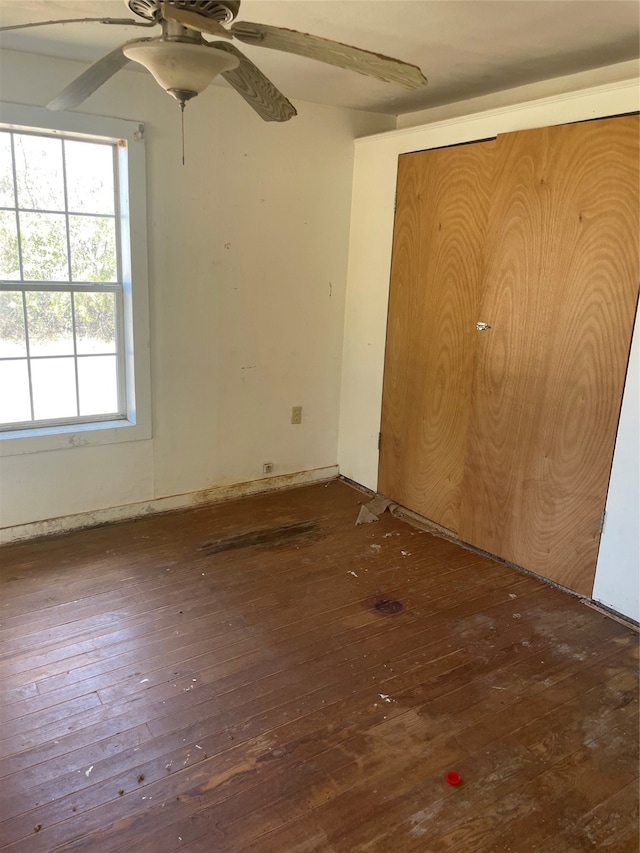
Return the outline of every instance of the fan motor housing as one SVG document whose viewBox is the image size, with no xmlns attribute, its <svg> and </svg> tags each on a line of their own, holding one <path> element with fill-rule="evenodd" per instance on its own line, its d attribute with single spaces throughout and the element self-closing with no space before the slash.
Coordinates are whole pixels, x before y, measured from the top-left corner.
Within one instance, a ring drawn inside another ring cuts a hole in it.
<svg viewBox="0 0 640 853">
<path fill-rule="evenodd" d="M 126 4 L 133 13 L 149 21 L 160 21 L 160 7 L 163 2 L 173 6 L 197 13 L 205 17 L 213 19 L 222 24 L 229 23 L 237 17 L 240 5 L 240 0 L 125 0 Z"/>
</svg>

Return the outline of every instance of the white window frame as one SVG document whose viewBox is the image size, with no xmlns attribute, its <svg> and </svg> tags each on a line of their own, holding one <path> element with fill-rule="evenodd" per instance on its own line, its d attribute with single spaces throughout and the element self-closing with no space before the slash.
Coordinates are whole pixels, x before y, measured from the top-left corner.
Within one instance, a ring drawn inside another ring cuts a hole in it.
<svg viewBox="0 0 640 853">
<path fill-rule="evenodd" d="M 0 432 L 0 457 L 73 447 L 111 444 L 151 438 L 150 353 L 144 127 L 141 123 L 76 113 L 54 112 L 42 108 L 0 103 L 0 128 L 15 131 L 40 131 L 53 135 L 60 134 L 124 141 L 127 146 L 118 148 L 119 156 L 120 249 L 123 273 L 123 347 L 125 360 L 126 418 L 111 421 L 97 420 L 92 422 L 39 426 Z"/>
</svg>

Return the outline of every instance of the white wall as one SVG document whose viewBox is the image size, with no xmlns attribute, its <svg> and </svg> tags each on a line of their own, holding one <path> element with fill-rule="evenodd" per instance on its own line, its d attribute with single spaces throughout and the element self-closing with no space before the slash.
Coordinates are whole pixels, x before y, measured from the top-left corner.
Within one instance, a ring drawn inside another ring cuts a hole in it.
<svg viewBox="0 0 640 853">
<path fill-rule="evenodd" d="M 600 117 L 637 110 L 639 92 L 637 76 L 593 88 L 481 112 L 473 112 L 473 102 L 468 102 L 469 115 L 401 129 L 357 141 L 354 177 L 340 413 L 339 463 L 341 474 L 371 489 L 376 490 L 378 457 L 377 445 L 381 411 L 383 372 L 397 164 L 398 154 L 492 137 L 500 133 Z M 618 526 L 617 509 L 634 492 L 637 507 L 638 476 L 621 485 L 619 477 L 612 481 L 610 497 L 611 510 L 602 540 L 603 554 L 608 538 Z M 637 437 L 629 427 L 619 438 L 616 450 L 616 470 L 633 463 Z M 624 582 L 614 579 L 615 565 L 610 561 L 598 572 L 599 588 L 604 589 L 604 576 L 611 578 L 611 585 L 617 589 L 637 583 L 637 565 L 620 570 L 626 578 Z M 618 523 L 625 528 L 624 536 L 619 534 L 617 552 L 629 549 L 637 527 L 631 526 L 631 513 Z M 631 370 L 625 394 L 625 406 L 630 407 L 633 381 Z M 622 602 L 615 608 L 633 616 Z M 633 568 L 634 578 L 626 577 Z M 631 551 L 628 565 L 634 562 Z"/>
<path fill-rule="evenodd" d="M 640 622 L 640 323 L 636 321 L 629 366 L 606 507 L 605 523 L 598 558 L 593 594 L 595 600 Z"/>
<path fill-rule="evenodd" d="M 4 458 L 0 464 L 0 527 L 15 529 L 31 522 L 187 494 L 190 500 L 204 499 L 226 485 L 261 479 L 263 462 L 273 462 L 275 475 L 330 468 L 337 463 L 338 411 L 354 138 L 395 126 L 394 118 L 297 103 L 298 116 L 286 124 L 264 123 L 231 88 L 214 86 L 186 106 L 186 167 L 181 166 L 179 106 L 147 75 L 126 70 L 110 81 L 81 107 L 85 112 L 142 121 L 146 132 L 153 439 L 109 446 L 76 448 Z M 6 51 L 0 55 L 0 100 L 42 106 L 85 67 L 78 63 Z M 292 405 L 303 405 L 303 425 L 289 424 Z M 44 525 L 32 529 L 32 533 L 56 528 Z"/>
</svg>

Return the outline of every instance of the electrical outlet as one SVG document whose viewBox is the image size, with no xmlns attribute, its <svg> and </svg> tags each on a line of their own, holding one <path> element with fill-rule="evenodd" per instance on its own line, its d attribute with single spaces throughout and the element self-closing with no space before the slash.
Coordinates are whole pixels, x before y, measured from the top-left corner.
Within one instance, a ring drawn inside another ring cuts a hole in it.
<svg viewBox="0 0 640 853">
<path fill-rule="evenodd" d="M 266 474 L 271 474 L 273 471 L 273 463 L 269 462 L 263 464 L 263 473 Z"/>
<path fill-rule="evenodd" d="M 301 424 L 302 420 L 302 406 L 293 406 L 291 412 L 291 424 Z"/>
</svg>

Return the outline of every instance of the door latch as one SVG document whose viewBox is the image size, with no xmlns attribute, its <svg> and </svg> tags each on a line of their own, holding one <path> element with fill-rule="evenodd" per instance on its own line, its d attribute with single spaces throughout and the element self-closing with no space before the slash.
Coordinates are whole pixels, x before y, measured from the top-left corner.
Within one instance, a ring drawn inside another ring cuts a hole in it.
<svg viewBox="0 0 640 853">
<path fill-rule="evenodd" d="M 490 325 L 484 322 L 477 322 L 476 325 L 476 329 L 479 331 L 486 331 L 490 329 Z"/>
</svg>

